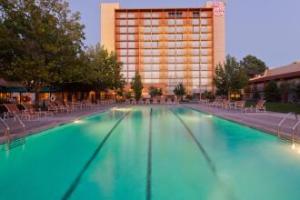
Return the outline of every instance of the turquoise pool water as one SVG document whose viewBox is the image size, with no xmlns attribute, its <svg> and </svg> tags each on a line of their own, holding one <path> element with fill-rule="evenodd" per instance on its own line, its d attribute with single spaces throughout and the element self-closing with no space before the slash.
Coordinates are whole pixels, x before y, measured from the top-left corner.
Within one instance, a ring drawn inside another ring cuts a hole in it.
<svg viewBox="0 0 300 200">
<path fill-rule="evenodd" d="M 4 146 L 0 146 L 0 200 L 26 199 L 31 200 L 74 199 L 143 200 L 192 200 L 196 199 L 211 200 L 300 200 L 300 154 L 290 149 L 291 145 L 279 140 L 275 137 L 247 127 L 186 108 L 146 107 L 135 107 L 128 109 L 115 109 L 68 124 L 54 128 L 26 138 L 24 144 L 18 145 L 8 151 Z"/>
</svg>

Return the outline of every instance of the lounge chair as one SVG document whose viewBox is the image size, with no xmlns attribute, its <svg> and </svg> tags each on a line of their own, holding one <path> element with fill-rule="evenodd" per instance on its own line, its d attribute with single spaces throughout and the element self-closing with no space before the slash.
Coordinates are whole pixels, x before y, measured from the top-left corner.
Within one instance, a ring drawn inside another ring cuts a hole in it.
<svg viewBox="0 0 300 200">
<path fill-rule="evenodd" d="M 255 108 L 256 113 L 258 111 L 264 111 L 265 113 L 266 109 L 266 106 L 265 105 L 266 101 L 264 100 L 260 100 L 256 103 Z"/>
<path fill-rule="evenodd" d="M 4 104 L 5 108 L 6 108 L 8 113 L 8 117 L 14 117 L 14 118 L 18 116 L 19 117 L 21 118 L 19 119 L 26 120 L 30 120 L 36 117 L 38 115 L 29 112 L 23 111 L 18 108 L 16 104 Z"/>
</svg>

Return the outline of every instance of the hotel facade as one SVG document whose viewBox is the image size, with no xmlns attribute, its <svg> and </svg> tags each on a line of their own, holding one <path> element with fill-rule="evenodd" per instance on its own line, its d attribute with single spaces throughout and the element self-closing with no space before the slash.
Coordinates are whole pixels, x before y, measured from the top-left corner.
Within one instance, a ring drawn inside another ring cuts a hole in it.
<svg viewBox="0 0 300 200">
<path fill-rule="evenodd" d="M 197 8 L 154 8 L 132 9 L 120 8 L 119 3 L 102 3 L 100 7 L 101 11 L 101 22 L 100 31 L 101 43 L 107 50 L 116 52 L 119 61 L 123 63 L 122 68 L 122 73 L 125 80 L 129 85 L 137 70 L 141 76 L 144 87 L 144 93 L 151 86 L 162 88 L 164 94 L 170 95 L 173 94 L 174 87 L 179 83 L 183 83 L 189 94 L 207 91 L 214 91 L 213 78 L 216 65 L 223 62 L 225 58 L 225 15 L 223 2 L 208 2 L 205 6 Z"/>
</svg>

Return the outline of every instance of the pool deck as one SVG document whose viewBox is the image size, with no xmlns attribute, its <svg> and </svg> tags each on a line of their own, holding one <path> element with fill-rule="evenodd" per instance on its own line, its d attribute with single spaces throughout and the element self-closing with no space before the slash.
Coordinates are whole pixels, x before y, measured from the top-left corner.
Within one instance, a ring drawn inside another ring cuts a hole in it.
<svg viewBox="0 0 300 200">
<path fill-rule="evenodd" d="M 278 124 L 287 114 L 282 113 L 268 112 L 245 112 L 228 110 L 212 107 L 207 106 L 209 105 L 203 104 L 183 104 L 183 106 L 187 107 L 204 112 L 223 118 L 229 120 L 266 132 L 277 136 L 278 132 Z M 292 128 L 297 122 L 294 116 L 290 116 L 282 125 L 280 133 L 280 138 L 291 140 L 293 132 Z M 300 125 L 295 134 L 295 140 L 300 141 Z M 300 116 L 298 116 L 299 121 L 300 120 Z"/>
<path fill-rule="evenodd" d="M 73 122 L 74 120 L 98 113 L 104 112 L 113 107 L 117 105 L 115 104 L 111 105 L 106 105 L 96 106 L 90 109 L 85 109 L 76 111 L 69 113 L 59 113 L 52 116 L 50 116 L 44 117 L 40 119 L 27 121 L 23 121 L 24 125 L 25 123 L 25 128 L 23 128 L 19 121 L 13 119 L 5 120 L 8 125 L 9 125 L 10 129 L 9 138 L 6 136 L 4 136 L 3 132 L 1 129 L 0 140 L 0 144 L 1 144 L 18 139 L 23 138 L 30 135 L 35 134 L 48 129 L 68 123 Z"/>
<path fill-rule="evenodd" d="M 6 121 L 11 129 L 10 131 L 9 138 L 1 133 L 0 136 L 0 144 L 6 143 L 8 141 L 12 141 L 21 138 L 23 138 L 29 135 L 35 134 L 48 129 L 68 123 L 72 122 L 77 119 L 82 118 L 94 114 L 106 111 L 111 108 L 115 106 L 127 107 L 129 105 L 121 104 L 114 104 L 112 105 L 108 105 L 96 106 L 91 109 L 81 110 L 75 112 L 69 113 L 63 113 L 57 114 L 53 116 L 45 117 L 38 120 L 24 121 L 26 128 L 23 128 L 19 122 L 12 119 Z M 172 107 L 177 106 L 182 107 L 186 107 L 203 112 L 207 113 L 229 120 L 272 134 L 277 136 L 278 130 L 278 124 L 286 114 L 282 113 L 266 112 L 252 112 L 230 111 L 223 109 L 218 108 L 210 107 L 204 104 L 182 104 L 178 105 L 141 105 L 144 106 L 165 106 Z M 290 116 L 285 122 L 282 126 L 280 133 L 281 138 L 292 140 L 292 126 L 296 123 L 295 116 Z M 295 134 L 295 140 L 300 141 L 300 125 Z M 298 116 L 299 121 L 300 120 L 300 116 Z"/>
</svg>

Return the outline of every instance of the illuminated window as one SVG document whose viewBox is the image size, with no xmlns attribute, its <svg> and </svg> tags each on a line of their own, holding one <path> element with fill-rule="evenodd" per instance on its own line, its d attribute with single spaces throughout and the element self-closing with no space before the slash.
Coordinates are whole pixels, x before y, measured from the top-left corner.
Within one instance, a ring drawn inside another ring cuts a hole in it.
<svg viewBox="0 0 300 200">
<path fill-rule="evenodd" d="M 200 21 L 199 23 L 199 19 L 192 19 L 192 24 L 195 25 L 199 25 Z"/>
</svg>

